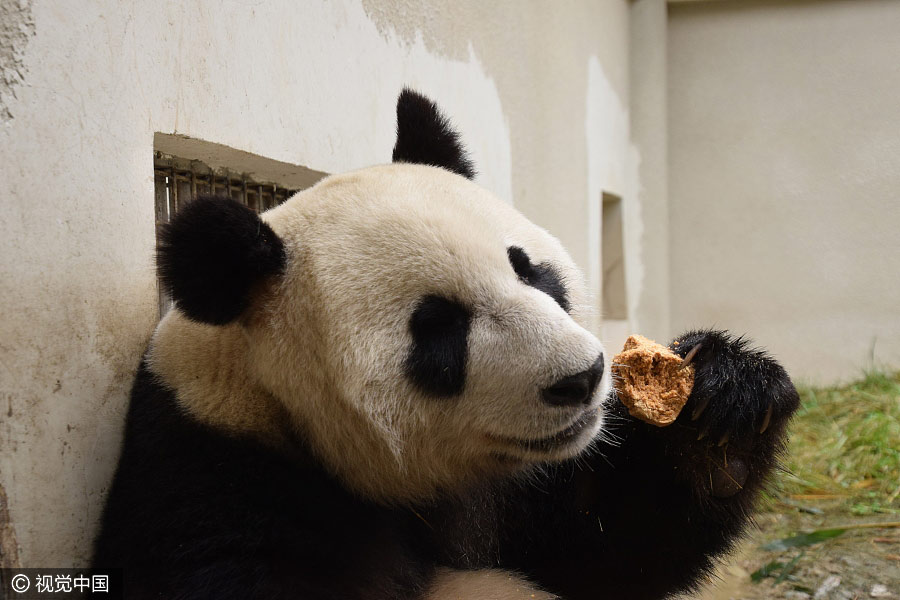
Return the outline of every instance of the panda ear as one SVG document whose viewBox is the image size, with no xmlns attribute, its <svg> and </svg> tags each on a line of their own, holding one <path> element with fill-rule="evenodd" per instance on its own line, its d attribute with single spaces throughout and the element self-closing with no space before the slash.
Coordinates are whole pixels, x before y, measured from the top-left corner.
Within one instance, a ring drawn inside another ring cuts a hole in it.
<svg viewBox="0 0 900 600">
<path fill-rule="evenodd" d="M 474 178 L 476 172 L 472 163 L 459 139 L 459 134 L 450 126 L 450 122 L 439 110 L 435 102 L 405 87 L 397 100 L 397 139 L 393 151 L 393 162 L 400 162 L 425 164 L 444 168 L 470 179 Z"/>
<path fill-rule="evenodd" d="M 286 263 L 285 251 L 281 238 L 250 209 L 229 198 L 215 197 L 200 197 L 183 208 L 161 232 L 157 252 L 157 267 L 162 284 L 182 311 L 192 320 L 217 325 L 222 325 L 234 320 L 247 308 L 256 285 L 269 276 L 281 273 Z"/>
</svg>

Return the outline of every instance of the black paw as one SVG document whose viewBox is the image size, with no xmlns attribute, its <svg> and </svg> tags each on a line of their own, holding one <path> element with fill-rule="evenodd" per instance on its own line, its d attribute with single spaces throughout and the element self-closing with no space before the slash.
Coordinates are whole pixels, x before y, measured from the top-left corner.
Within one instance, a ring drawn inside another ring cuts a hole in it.
<svg viewBox="0 0 900 600">
<path fill-rule="evenodd" d="M 791 416 L 799 405 L 799 397 L 785 370 L 772 358 L 762 351 L 750 348 L 747 339 L 734 337 L 724 331 L 702 330 L 687 333 L 675 339 L 669 347 L 695 367 L 695 378 L 691 395 L 676 424 L 704 481 L 713 495 L 723 497 L 731 496 L 743 489 L 748 481 L 761 480 L 774 465 L 776 456 L 783 449 L 785 428 Z"/>
</svg>

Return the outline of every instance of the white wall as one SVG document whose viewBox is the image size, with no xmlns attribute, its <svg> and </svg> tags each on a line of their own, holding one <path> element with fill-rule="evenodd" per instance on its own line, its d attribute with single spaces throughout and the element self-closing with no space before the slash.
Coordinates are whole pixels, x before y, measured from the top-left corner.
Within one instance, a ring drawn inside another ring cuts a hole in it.
<svg viewBox="0 0 900 600">
<path fill-rule="evenodd" d="M 703 2 L 670 5 L 668 80 L 671 284 L 672 327 L 713 324 L 746 333 L 780 357 L 796 379 L 828 382 L 857 376 L 870 362 L 873 349 L 876 364 L 900 365 L 900 115 L 900 3 L 893 0 L 847 0 L 841 1 Z"/>
<path fill-rule="evenodd" d="M 641 210 L 640 262 L 643 268 L 642 281 L 639 290 L 632 284 L 630 291 L 634 297 L 631 312 L 635 325 L 632 330 L 661 341 L 671 339 L 669 283 L 669 219 L 667 137 L 667 6 L 665 0 L 633 0 L 630 5 L 630 95 L 631 135 L 639 158 L 637 177 L 639 184 L 633 201 Z M 633 247 L 626 260 L 635 260 Z M 636 220 L 632 219 L 628 226 L 634 226 Z"/>
<path fill-rule="evenodd" d="M 631 203 L 637 182 L 628 153 L 628 6 L 626 0 L 582 1 L 565 5 L 467 2 L 303 2 L 285 0 L 262 3 L 67 1 L 0 0 L 0 15 L 15 15 L 17 35 L 0 34 L 0 62 L 18 65 L 17 75 L 0 81 L 4 119 L 0 123 L 0 192 L 4 209 L 0 227 L 0 364 L 3 418 L 0 424 L 0 491 L 5 488 L 22 566 L 84 566 L 117 455 L 128 387 L 156 318 L 152 149 L 155 132 L 184 134 L 327 173 L 388 161 L 393 140 L 395 98 L 402 85 L 411 84 L 438 99 L 462 131 L 480 169 L 479 181 L 562 238 L 582 267 L 596 275 L 600 189 L 620 194 Z"/>
</svg>

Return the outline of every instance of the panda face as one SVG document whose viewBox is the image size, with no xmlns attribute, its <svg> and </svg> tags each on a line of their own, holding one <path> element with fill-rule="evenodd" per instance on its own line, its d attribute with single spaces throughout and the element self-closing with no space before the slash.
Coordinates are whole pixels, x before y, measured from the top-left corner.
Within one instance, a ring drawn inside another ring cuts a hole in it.
<svg viewBox="0 0 900 600">
<path fill-rule="evenodd" d="M 600 404 L 610 386 L 601 343 L 582 326 L 585 298 L 582 277 L 557 240 L 472 182 L 434 166 L 394 164 L 330 178 L 263 216 L 284 244 L 288 256 L 286 272 L 267 302 L 265 317 L 248 324 L 259 378 L 289 408 L 313 439 L 313 445 L 338 472 L 347 469 L 347 457 L 358 451 L 351 464 L 368 463 L 379 486 L 392 478 L 387 470 L 422 483 L 425 489 L 447 488 L 494 470 L 573 456 L 588 445 L 601 426 Z"/>
<path fill-rule="evenodd" d="M 582 276 L 557 240 L 468 179 L 475 173 L 449 124 L 429 100 L 405 90 L 398 103 L 398 137 L 392 164 L 329 177 L 259 217 L 234 202 L 210 199 L 191 202 L 166 230 L 159 247 L 159 274 L 177 303 L 155 332 L 148 358 L 151 371 L 174 391 L 184 410 L 213 426 L 254 436 L 288 450 L 302 443 L 330 473 L 364 496 L 388 503 L 419 500 L 542 463 L 572 457 L 588 446 L 602 426 L 601 403 L 610 388 L 609 368 L 599 341 L 585 329 L 585 288 Z"/>
</svg>

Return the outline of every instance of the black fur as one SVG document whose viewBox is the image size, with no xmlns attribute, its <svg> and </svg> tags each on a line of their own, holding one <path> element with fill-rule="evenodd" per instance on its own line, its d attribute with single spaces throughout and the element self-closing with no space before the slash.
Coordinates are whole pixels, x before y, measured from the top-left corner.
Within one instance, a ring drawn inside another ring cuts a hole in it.
<svg viewBox="0 0 900 600">
<path fill-rule="evenodd" d="M 657 599 L 696 587 L 716 559 L 734 543 L 749 521 L 748 515 L 783 446 L 785 427 L 799 400 L 784 370 L 774 360 L 719 331 L 700 331 L 681 336 L 675 350 L 683 355 L 699 342 L 694 392 L 674 425 L 660 429 L 632 419 L 617 400 L 608 405 L 612 439 L 579 458 L 539 468 L 526 479 L 491 482 L 421 506 L 379 506 L 346 491 L 319 467 L 301 438 L 292 453 L 282 453 L 194 422 L 179 410 L 172 391 L 158 384 L 143 364 L 137 375 L 126 425 L 124 447 L 95 548 L 94 567 L 123 567 L 128 598 L 272 598 L 405 600 L 421 597 L 437 565 L 463 569 L 500 568 L 515 570 L 568 600 L 615 598 L 623 600 Z M 726 465 L 743 462 L 748 475 L 740 487 L 728 495 L 716 489 L 714 474 Z M 770 405 L 773 413 L 765 432 L 759 433 Z M 722 447 L 713 432 L 731 437 Z M 708 397 L 707 408 L 691 420 Z"/>
<path fill-rule="evenodd" d="M 411 316 L 409 327 L 413 342 L 405 363 L 407 376 L 423 391 L 437 397 L 450 397 L 462 393 L 465 384 L 468 338 L 471 316 L 470 310 L 456 301 L 430 294 L 421 300 Z"/>
<path fill-rule="evenodd" d="M 784 447 L 786 426 L 800 399 L 783 368 L 764 353 L 748 349 L 746 343 L 720 331 L 695 331 L 678 338 L 672 347 L 683 356 L 698 343 L 703 343 L 695 359 L 695 385 L 686 407 L 672 425 L 661 429 L 631 418 L 619 401 L 612 398 L 608 405 L 609 441 L 598 445 L 592 455 L 551 468 L 546 483 L 524 487 L 506 515 L 515 523 L 541 523 L 541 527 L 506 527 L 500 564 L 522 570 L 568 600 L 593 599 L 603 596 L 628 600 L 658 599 L 680 591 L 694 590 L 712 569 L 716 558 L 731 548 L 750 521 L 749 515 L 760 491 Z M 740 485 L 723 491 L 721 473 L 747 473 Z M 773 411 L 767 428 L 760 434 L 769 406 Z M 707 408 L 692 419 L 706 399 Z M 719 446 L 726 432 L 730 438 Z"/>
<path fill-rule="evenodd" d="M 94 566 L 124 568 L 127 599 L 163 598 L 231 600 L 268 599 L 403 600 L 419 597 L 433 571 L 434 552 L 426 546 L 430 537 L 420 531 L 426 526 L 408 510 L 387 510 L 353 496 L 317 467 L 298 440 L 296 455 L 285 456 L 252 441 L 226 435 L 192 420 L 180 411 L 172 391 L 158 384 L 145 365 L 141 366 L 135 382 L 126 425 L 124 446 L 95 547 Z"/>
<path fill-rule="evenodd" d="M 507 249 L 509 261 L 516 273 L 523 282 L 549 295 L 568 313 L 571 308 L 566 288 L 562 279 L 555 267 L 549 263 L 532 264 L 528 255 L 521 247 L 512 246 Z"/>
<path fill-rule="evenodd" d="M 286 257 L 282 240 L 251 210 L 228 197 L 200 197 L 183 208 L 172 221 L 162 229 L 157 250 L 157 266 L 162 283 L 180 308 L 191 320 L 220 325 L 230 322 L 242 314 L 249 304 L 255 286 L 266 277 L 280 273 L 284 268 Z"/>
<path fill-rule="evenodd" d="M 443 115 L 433 101 L 405 87 L 397 101 L 397 137 L 393 152 L 393 162 L 401 162 L 423 164 L 444 168 L 472 180 L 476 173 L 473 165 L 461 143 L 459 134 L 452 128 L 448 118 Z"/>
</svg>

